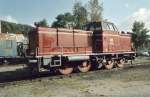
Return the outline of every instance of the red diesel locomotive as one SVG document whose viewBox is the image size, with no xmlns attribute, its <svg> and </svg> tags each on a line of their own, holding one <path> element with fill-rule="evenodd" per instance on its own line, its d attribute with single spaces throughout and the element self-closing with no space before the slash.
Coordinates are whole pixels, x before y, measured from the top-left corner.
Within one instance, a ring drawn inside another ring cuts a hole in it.
<svg viewBox="0 0 150 97">
<path fill-rule="evenodd" d="M 130 60 L 132 61 L 135 57 L 135 53 L 132 49 L 131 42 L 131 36 L 128 34 L 120 33 L 117 28 L 113 23 L 105 21 L 102 21 L 98 22 L 94 22 L 90 23 L 85 26 L 85 31 L 83 30 L 70 29 L 54 28 L 46 28 L 38 27 L 29 33 L 29 41 L 28 56 L 32 56 L 32 58 L 29 58 L 29 63 L 33 65 L 32 66 L 35 70 L 35 67 L 38 71 L 49 70 L 53 70 L 57 71 L 57 70 L 62 74 L 68 74 L 72 73 L 75 68 L 79 68 L 77 69 L 82 72 L 86 72 L 93 68 L 99 69 L 103 67 L 103 65 L 106 69 L 110 69 L 115 66 L 121 68 L 124 66 L 124 63 Z"/>
</svg>

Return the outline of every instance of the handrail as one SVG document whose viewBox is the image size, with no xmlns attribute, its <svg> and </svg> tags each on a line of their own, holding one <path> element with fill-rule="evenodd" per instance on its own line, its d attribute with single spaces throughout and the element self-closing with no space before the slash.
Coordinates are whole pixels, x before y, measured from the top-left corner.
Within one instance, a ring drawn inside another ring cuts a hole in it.
<svg viewBox="0 0 150 97">
<path fill-rule="evenodd" d="M 69 47 L 63 47 L 61 46 L 57 47 L 59 46 L 53 48 L 60 49 L 60 51 L 54 52 L 40 53 L 43 54 L 48 55 L 55 54 L 59 55 L 68 54 L 80 53 L 84 53 L 85 54 L 93 51 L 87 51 L 87 48 L 89 47 L 75 47 L 69 46 L 71 47 L 67 46 Z M 64 49 L 66 48 L 72 48 L 73 51 L 71 52 L 65 52 Z M 39 51 L 41 51 L 39 49 L 41 48 L 36 48 L 36 55 L 39 55 Z M 79 48 L 83 48 L 84 50 L 85 51 L 80 51 L 76 50 L 78 51 L 76 53 L 75 49 L 79 49 Z M 40 49 L 48 48 L 52 48 L 50 47 L 44 47 L 42 48 Z"/>
</svg>

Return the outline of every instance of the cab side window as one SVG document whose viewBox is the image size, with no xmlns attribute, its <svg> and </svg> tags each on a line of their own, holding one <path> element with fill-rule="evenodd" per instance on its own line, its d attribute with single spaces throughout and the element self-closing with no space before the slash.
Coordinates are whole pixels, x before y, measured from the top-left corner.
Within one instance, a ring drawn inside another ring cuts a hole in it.
<svg viewBox="0 0 150 97">
<path fill-rule="evenodd" d="M 102 24 L 103 30 L 110 30 L 110 29 L 107 23 L 103 22 Z"/>
<path fill-rule="evenodd" d="M 116 31 L 115 30 L 113 26 L 113 24 L 107 24 L 109 25 L 109 29 L 112 31 Z"/>
<path fill-rule="evenodd" d="M 116 26 L 114 24 L 113 26 L 116 32 L 117 31 L 118 33 L 118 30 Z"/>
<path fill-rule="evenodd" d="M 91 23 L 86 26 L 86 30 L 94 31 L 95 30 L 101 30 L 102 29 L 101 24 L 102 23 Z"/>
<path fill-rule="evenodd" d="M 91 31 L 95 30 L 95 26 L 94 25 L 90 25 L 89 30 Z"/>
<path fill-rule="evenodd" d="M 95 23 L 95 30 L 101 30 L 102 28 L 101 29 L 101 24 L 99 23 Z"/>
</svg>

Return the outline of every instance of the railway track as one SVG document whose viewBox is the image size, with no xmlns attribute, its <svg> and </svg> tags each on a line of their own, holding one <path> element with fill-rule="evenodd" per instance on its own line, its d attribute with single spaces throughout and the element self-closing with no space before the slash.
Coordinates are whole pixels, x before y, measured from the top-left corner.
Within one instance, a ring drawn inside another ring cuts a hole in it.
<svg viewBox="0 0 150 97">
<path fill-rule="evenodd" d="M 10 85 L 26 84 L 33 83 L 38 81 L 41 82 L 39 81 L 50 80 L 54 80 L 58 79 L 58 80 L 66 78 L 71 78 L 79 76 L 84 76 L 93 74 L 97 73 L 95 74 L 101 74 L 105 73 L 123 71 L 136 68 L 150 68 L 150 63 L 148 62 L 142 62 L 144 63 L 139 63 L 131 65 L 127 64 L 126 65 L 123 69 L 115 68 L 114 68 L 110 70 L 103 69 L 99 70 L 94 70 L 93 72 L 93 70 L 89 72 L 85 73 L 73 73 L 69 75 L 65 75 L 51 74 L 47 72 L 39 74 L 40 75 L 31 76 L 30 74 L 24 75 L 22 75 L 22 74 L 16 77 L 11 79 L 11 78 L 8 79 L 6 78 L 2 79 L 1 76 L 1 72 L 0 75 L 0 87 L 4 87 Z M 6 76 L 7 77 L 7 73 Z"/>
</svg>

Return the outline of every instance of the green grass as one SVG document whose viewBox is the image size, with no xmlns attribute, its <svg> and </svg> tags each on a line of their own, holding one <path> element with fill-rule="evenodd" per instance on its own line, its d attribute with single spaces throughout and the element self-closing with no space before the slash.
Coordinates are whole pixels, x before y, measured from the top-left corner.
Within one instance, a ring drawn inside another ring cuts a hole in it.
<svg viewBox="0 0 150 97">
<path fill-rule="evenodd" d="M 140 56 L 138 58 L 137 56 L 133 63 L 135 64 L 144 63 L 150 63 L 150 57 L 146 57 Z"/>
</svg>

